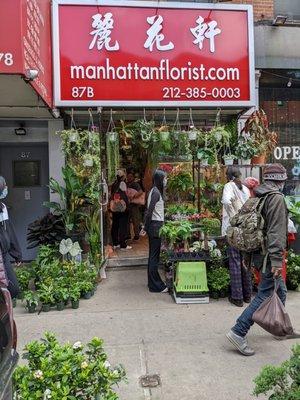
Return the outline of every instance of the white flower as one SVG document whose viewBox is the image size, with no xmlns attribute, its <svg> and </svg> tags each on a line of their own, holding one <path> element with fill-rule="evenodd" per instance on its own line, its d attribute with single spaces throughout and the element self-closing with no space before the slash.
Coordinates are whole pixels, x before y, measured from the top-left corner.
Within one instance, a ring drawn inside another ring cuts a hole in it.
<svg viewBox="0 0 300 400">
<path fill-rule="evenodd" d="M 50 399 L 52 398 L 51 391 L 50 389 L 46 389 L 44 393 L 44 400 Z"/>
<path fill-rule="evenodd" d="M 74 350 L 81 349 L 83 347 L 81 342 L 79 341 L 78 341 L 73 344 L 73 348 Z"/>
<path fill-rule="evenodd" d="M 85 361 L 84 360 L 81 364 L 81 368 L 84 369 L 86 369 L 88 367 L 88 363 Z"/>
<path fill-rule="evenodd" d="M 37 379 L 42 379 L 43 377 L 43 372 L 40 370 L 36 370 L 34 373 L 34 377 Z"/>
<path fill-rule="evenodd" d="M 110 365 L 109 361 L 105 361 L 104 363 L 104 367 L 107 369 L 109 369 L 111 367 L 111 363 Z"/>
</svg>

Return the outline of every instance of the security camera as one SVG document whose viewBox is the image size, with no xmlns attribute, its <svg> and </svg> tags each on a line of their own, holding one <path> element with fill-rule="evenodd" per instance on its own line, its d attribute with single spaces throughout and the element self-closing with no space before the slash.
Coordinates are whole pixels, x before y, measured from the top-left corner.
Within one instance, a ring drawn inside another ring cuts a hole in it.
<svg viewBox="0 0 300 400">
<path fill-rule="evenodd" d="M 60 118 L 60 111 L 56 108 L 54 108 L 50 111 L 52 111 L 52 116 L 53 114 L 54 118 Z"/>
<path fill-rule="evenodd" d="M 38 77 L 39 71 L 34 69 L 27 69 L 25 72 L 25 81 L 27 82 L 32 81 L 36 79 Z"/>
</svg>

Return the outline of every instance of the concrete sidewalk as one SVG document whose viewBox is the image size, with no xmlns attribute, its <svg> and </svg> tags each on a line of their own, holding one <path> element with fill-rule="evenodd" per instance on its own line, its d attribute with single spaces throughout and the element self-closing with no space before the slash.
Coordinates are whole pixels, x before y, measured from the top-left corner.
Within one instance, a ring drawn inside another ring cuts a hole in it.
<svg viewBox="0 0 300 400">
<path fill-rule="evenodd" d="M 176 305 L 168 294 L 153 294 L 148 292 L 146 286 L 146 269 L 109 270 L 107 280 L 101 283 L 95 296 L 90 300 L 82 300 L 79 310 L 68 309 L 62 312 L 52 311 L 48 313 L 28 315 L 20 305 L 15 310 L 15 318 L 18 326 L 19 350 L 30 340 L 39 338 L 46 329 L 56 333 L 60 340 L 74 342 L 78 340 L 85 342 L 95 336 L 103 338 L 111 363 L 121 363 L 125 366 L 129 383 L 119 386 L 120 400 L 246 400 L 255 399 L 251 395 L 253 388 L 253 379 L 266 363 L 277 364 L 289 357 L 290 348 L 296 341 L 277 341 L 257 326 L 253 327 L 249 336 L 250 343 L 257 352 L 256 356 L 248 358 L 241 356 L 232 348 L 225 335 L 242 310 L 229 304 L 228 300 L 212 301 L 207 305 Z M 287 309 L 298 330 L 300 330 L 300 293 L 290 292 L 288 298 Z M 139 385 L 139 377 L 147 373 L 161 375 L 161 386 L 153 389 L 142 389 Z"/>
</svg>

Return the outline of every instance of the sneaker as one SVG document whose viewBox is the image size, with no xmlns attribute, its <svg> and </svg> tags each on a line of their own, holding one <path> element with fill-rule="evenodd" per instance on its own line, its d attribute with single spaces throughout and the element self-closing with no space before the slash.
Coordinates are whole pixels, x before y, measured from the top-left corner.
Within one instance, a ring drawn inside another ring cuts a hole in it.
<svg viewBox="0 0 300 400">
<path fill-rule="evenodd" d="M 120 245 L 115 245 L 117 246 L 113 246 L 114 251 L 115 250 L 120 248 Z"/>
<path fill-rule="evenodd" d="M 291 334 L 290 334 L 283 336 L 274 336 L 273 334 L 273 337 L 277 340 L 284 340 L 295 339 L 299 339 L 300 337 L 300 333 L 295 331 Z"/>
<path fill-rule="evenodd" d="M 126 246 L 125 248 L 121 248 L 121 251 L 125 251 L 133 249 L 132 248 L 132 246 Z"/>
<path fill-rule="evenodd" d="M 161 293 L 168 293 L 168 287 L 167 287 L 160 292 Z"/>
<path fill-rule="evenodd" d="M 242 337 L 236 334 L 231 330 L 226 334 L 227 339 L 231 342 L 240 353 L 246 356 L 251 356 L 255 354 L 255 351 L 251 348 L 248 346 L 248 342 L 246 337 Z"/>
<path fill-rule="evenodd" d="M 243 307 L 243 300 L 234 299 L 230 297 L 229 298 L 229 302 L 238 307 Z"/>
</svg>

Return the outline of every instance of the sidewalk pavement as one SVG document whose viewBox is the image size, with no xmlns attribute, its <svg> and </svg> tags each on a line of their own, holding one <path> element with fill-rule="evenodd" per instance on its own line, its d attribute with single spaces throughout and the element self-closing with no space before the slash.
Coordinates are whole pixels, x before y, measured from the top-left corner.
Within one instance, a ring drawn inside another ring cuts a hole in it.
<svg viewBox="0 0 300 400">
<path fill-rule="evenodd" d="M 40 338 L 44 331 L 49 330 L 55 332 L 60 340 L 74 342 L 79 340 L 85 342 L 95 336 L 103 338 L 111 363 L 121 363 L 125 366 L 129 383 L 120 385 L 118 391 L 122 400 L 252 400 L 253 379 L 265 364 L 278 364 L 289 357 L 291 347 L 296 341 L 277 341 L 256 325 L 252 329 L 249 335 L 249 342 L 257 352 L 255 356 L 247 358 L 240 355 L 232 348 L 225 335 L 243 309 L 231 305 L 226 299 L 217 301 L 212 300 L 209 305 L 176 305 L 169 294 L 157 294 L 149 293 L 146 287 L 146 269 L 126 269 L 109 270 L 107 280 L 101 282 L 95 295 L 91 300 L 82 300 L 78 310 L 67 309 L 62 312 L 52 311 L 38 315 L 27 314 L 19 304 L 15 310 L 15 317 L 18 328 L 19 352 L 28 341 Z M 300 293 L 290 292 L 288 297 L 287 308 L 296 329 L 300 330 Z M 141 388 L 139 384 L 139 376 L 147 374 L 160 374 L 161 385 L 150 390 Z"/>
</svg>

